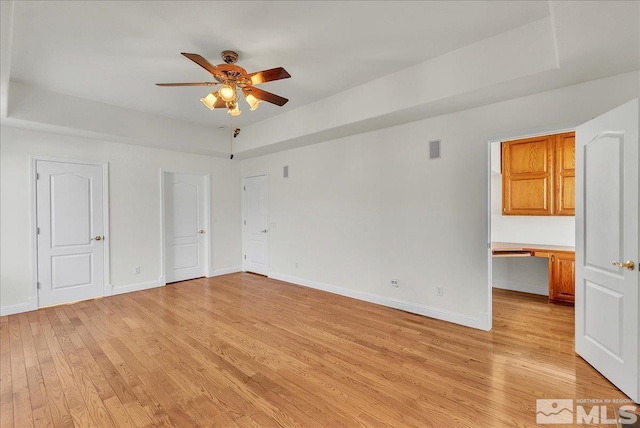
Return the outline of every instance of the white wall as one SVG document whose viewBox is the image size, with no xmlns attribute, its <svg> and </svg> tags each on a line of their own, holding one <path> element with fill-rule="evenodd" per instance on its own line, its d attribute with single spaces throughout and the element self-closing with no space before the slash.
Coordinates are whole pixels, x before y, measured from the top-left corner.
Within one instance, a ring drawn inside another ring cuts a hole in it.
<svg viewBox="0 0 640 428">
<path fill-rule="evenodd" d="M 242 161 L 242 176 L 268 173 L 270 202 L 270 276 L 481 328 L 490 327 L 488 285 L 488 142 L 512 136 L 573 126 L 638 96 L 638 73 L 634 72 L 447 115 Z M 428 141 L 442 140 L 442 159 L 428 161 Z M 400 288 L 391 288 L 390 278 L 400 279 Z M 289 178 L 282 178 L 282 168 L 289 165 Z M 444 296 L 437 296 L 437 286 L 444 286 Z"/>
<path fill-rule="evenodd" d="M 241 206 L 239 190 L 240 178 L 240 164 L 228 159 L 170 151 L 13 128 L 2 126 L 0 136 L 1 178 L 1 245 L 0 306 L 5 314 L 35 303 L 30 256 L 30 155 L 109 162 L 110 241 L 111 283 L 114 293 L 159 285 L 161 270 L 161 215 L 160 168 L 185 172 L 211 173 L 211 221 L 209 237 L 212 251 L 210 263 L 214 274 L 240 270 L 241 260 Z M 134 275 L 133 266 L 140 266 L 140 274 Z"/>
<path fill-rule="evenodd" d="M 489 328 L 488 259 L 488 141 L 574 126 L 638 96 L 638 72 L 634 72 L 473 109 L 242 161 L 242 176 L 263 173 L 270 174 L 271 276 L 476 327 Z M 30 271 L 29 208 L 29 155 L 109 161 L 110 165 L 111 242 L 111 280 L 115 292 L 134 288 L 138 284 L 157 284 L 160 280 L 160 168 L 188 171 L 212 172 L 212 265 L 216 273 L 237 269 L 241 259 L 239 163 L 223 159 L 3 127 L 0 136 L 1 176 L 1 245 L 0 308 L 15 308 L 32 303 L 33 283 Z M 429 140 L 442 139 L 442 160 L 427 161 Z M 390 278 L 400 279 L 399 289 L 389 286 Z M 282 166 L 289 165 L 289 179 L 282 178 Z M 133 275 L 133 265 L 141 266 L 141 275 Z M 444 286 L 444 296 L 436 296 L 437 286 Z"/>
<path fill-rule="evenodd" d="M 492 287 L 542 295 L 548 295 L 548 272 L 549 262 L 547 258 L 531 257 L 515 258 L 501 257 L 494 257 L 492 260 Z"/>
</svg>

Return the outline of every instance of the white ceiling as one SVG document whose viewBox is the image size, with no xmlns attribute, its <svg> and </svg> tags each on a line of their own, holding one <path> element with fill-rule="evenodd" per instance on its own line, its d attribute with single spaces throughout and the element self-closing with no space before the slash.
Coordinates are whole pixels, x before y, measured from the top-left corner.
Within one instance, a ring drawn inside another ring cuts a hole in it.
<svg viewBox="0 0 640 428">
<path fill-rule="evenodd" d="M 639 2 L 587 1 L 318 1 L 257 1 L 253 2 L 181 1 L 3 1 L 3 13 L 8 9 L 5 3 L 12 3 L 12 19 L 3 16 L 3 40 L 2 69 L 3 99 L 8 80 L 24 87 L 45 89 L 50 92 L 98 102 L 132 111 L 194 124 L 210 129 L 229 124 L 230 116 L 223 110 L 209 111 L 198 100 L 208 92 L 206 87 L 160 88 L 155 82 L 211 81 L 209 73 L 182 56 L 180 52 L 199 53 L 214 64 L 221 63 L 220 52 L 229 48 L 240 53 L 238 64 L 250 72 L 281 66 L 288 70 L 292 78 L 264 84 L 261 88 L 291 99 L 283 108 L 264 103 L 253 113 L 245 107 L 242 115 L 234 121 L 234 126 L 248 126 L 267 122 L 284 114 L 297 119 L 306 106 L 319 102 L 328 109 L 340 102 L 322 104 L 333 95 L 360 90 L 388 75 L 389 83 L 404 70 L 432 61 L 492 37 L 547 19 L 557 65 L 544 72 L 532 71 L 530 76 L 503 77 L 505 85 L 485 102 L 495 102 L 498 92 L 503 99 L 640 69 Z M 458 109 L 474 106 L 459 95 L 449 97 Z M 523 65 L 529 50 L 525 44 L 517 56 L 508 61 Z M 439 111 L 424 104 L 422 109 L 436 115 Z M 412 94 L 405 90 L 396 97 L 410 98 Z M 11 99 L 9 103 L 19 105 L 20 99 Z M 419 114 L 403 116 L 419 119 Z M 481 103 L 475 91 L 475 104 Z"/>
<path fill-rule="evenodd" d="M 241 55 L 238 64 L 250 72 L 281 66 L 288 70 L 293 78 L 266 84 L 261 88 L 291 99 L 283 108 L 264 103 L 256 112 L 244 112 L 239 123 L 245 125 L 278 114 L 372 80 L 488 37 L 548 16 L 548 3 L 539 1 L 495 2 L 401 2 L 397 1 L 347 2 L 295 2 L 127 1 L 23 1 L 15 3 L 11 68 L 11 79 L 57 92 L 128 108 L 205 124 L 228 124 L 228 115 L 223 111 L 208 111 L 198 100 L 209 92 L 206 87 L 159 88 L 153 84 L 160 82 L 211 81 L 211 76 L 206 71 L 182 56 L 180 52 L 200 53 L 213 64 L 221 64 L 220 52 L 227 49 L 235 50 Z"/>
</svg>

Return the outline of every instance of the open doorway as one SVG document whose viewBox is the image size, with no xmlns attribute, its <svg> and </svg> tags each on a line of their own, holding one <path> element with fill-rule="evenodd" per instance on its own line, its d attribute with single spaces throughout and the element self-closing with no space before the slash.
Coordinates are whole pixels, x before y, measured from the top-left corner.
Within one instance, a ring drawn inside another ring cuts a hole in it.
<svg viewBox="0 0 640 428">
<path fill-rule="evenodd" d="M 640 377 L 638 371 L 638 282 L 640 276 L 636 267 L 639 252 L 638 215 L 638 99 L 636 98 L 575 128 L 575 148 L 568 153 L 574 155 L 574 172 L 567 182 L 573 182 L 574 206 L 575 260 L 557 262 L 564 271 L 559 277 L 569 278 L 575 292 L 575 309 L 563 305 L 544 303 L 552 296 L 549 292 L 537 306 L 536 315 L 561 309 L 569 311 L 575 323 L 556 322 L 546 331 L 542 325 L 538 336 L 555 339 L 555 327 L 574 329 L 574 352 L 639 404 Z M 501 204 L 507 191 L 497 192 L 492 184 L 502 184 L 503 190 L 507 181 L 504 176 L 498 183 L 495 175 L 505 175 L 504 167 L 497 171 L 496 167 L 488 177 L 489 240 L 503 239 L 499 222 L 506 220 L 504 211 L 491 210 L 491 201 L 500 200 Z M 518 328 L 519 317 L 496 317 L 502 306 L 511 304 L 509 300 L 489 299 L 489 312 L 494 323 L 503 323 L 509 327 Z M 503 246 L 502 251 L 519 252 L 524 261 L 537 256 L 535 245 L 515 243 L 510 249 Z M 489 296 L 492 295 L 494 278 L 500 275 L 493 262 L 498 245 L 489 250 Z M 489 167 L 506 164 L 502 141 L 494 141 L 501 144 L 499 157 L 494 147 L 494 160 L 487 163 Z M 554 278 L 550 273 L 557 265 L 549 262 L 547 276 L 549 281 Z M 527 218 L 513 215 L 513 219 L 523 222 L 538 216 Z M 517 295 L 536 296 L 531 294 L 507 290 Z M 571 374 L 573 365 L 565 368 Z M 502 210 L 514 208 L 502 205 Z M 547 222 L 552 220 L 552 214 L 547 216 Z M 548 258 L 556 251 L 551 248 Z M 558 177 L 558 170 L 550 168 Z M 536 235 L 535 241 L 540 241 L 540 235 Z"/>
<path fill-rule="evenodd" d="M 492 304 L 503 302 L 510 297 L 516 298 L 540 296 L 535 300 L 572 307 L 574 301 L 575 273 L 575 134 L 572 129 L 537 135 L 530 135 L 490 142 L 490 171 L 489 184 L 491 259 L 490 280 L 492 295 L 499 294 L 501 299 L 492 299 Z"/>
</svg>

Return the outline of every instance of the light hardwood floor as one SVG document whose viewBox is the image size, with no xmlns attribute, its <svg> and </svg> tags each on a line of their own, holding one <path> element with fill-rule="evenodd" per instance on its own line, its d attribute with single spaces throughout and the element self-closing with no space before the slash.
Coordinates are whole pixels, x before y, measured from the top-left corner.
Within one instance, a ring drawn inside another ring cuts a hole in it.
<svg viewBox="0 0 640 428">
<path fill-rule="evenodd" d="M 497 290 L 494 294 L 494 330 L 484 332 L 249 274 L 235 274 L 209 279 L 192 280 L 159 288 L 0 318 L 0 427 L 53 426 L 216 426 L 220 427 L 255 426 L 336 427 L 341 426 L 492 427 L 535 426 L 535 398 L 627 398 L 573 352 L 573 308 L 546 304 L 545 298 Z"/>
</svg>

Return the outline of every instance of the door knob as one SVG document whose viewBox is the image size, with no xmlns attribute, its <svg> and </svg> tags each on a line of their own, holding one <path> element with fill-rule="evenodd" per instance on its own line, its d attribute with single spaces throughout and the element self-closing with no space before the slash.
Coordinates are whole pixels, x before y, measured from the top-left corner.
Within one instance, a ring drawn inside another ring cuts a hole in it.
<svg viewBox="0 0 640 428">
<path fill-rule="evenodd" d="M 613 261 L 612 263 L 613 265 L 618 267 L 621 268 L 625 267 L 630 270 L 634 270 L 635 265 L 633 261 L 629 260 L 630 261 L 623 262 Z"/>
<path fill-rule="evenodd" d="M 206 232 L 202 229 L 201 229 L 197 232 L 200 234 L 204 234 Z"/>
<path fill-rule="evenodd" d="M 93 240 L 99 241 L 103 239 L 103 237 L 99 235 L 98 235 L 93 238 L 90 239 Z"/>
<path fill-rule="evenodd" d="M 260 232 L 264 233 L 267 233 L 267 229 L 263 230 Z"/>
</svg>

